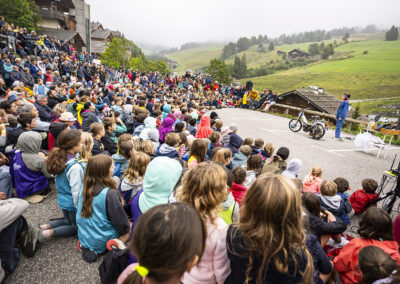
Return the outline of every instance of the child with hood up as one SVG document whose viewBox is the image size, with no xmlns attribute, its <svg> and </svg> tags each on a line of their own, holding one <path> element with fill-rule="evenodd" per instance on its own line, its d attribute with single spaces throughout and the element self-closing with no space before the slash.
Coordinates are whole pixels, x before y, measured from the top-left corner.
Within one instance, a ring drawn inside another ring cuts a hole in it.
<svg viewBox="0 0 400 284">
<path fill-rule="evenodd" d="M 48 172 L 46 168 L 44 155 L 39 155 L 40 148 L 42 141 L 42 136 L 37 132 L 29 131 L 23 133 L 19 136 L 17 144 L 18 146 L 18 150 L 14 149 L 11 153 L 10 172 L 12 176 L 18 198 L 22 198 L 42 192 L 48 187 L 48 180 L 51 176 Z"/>
<path fill-rule="evenodd" d="M 197 129 L 196 133 L 195 138 L 201 139 L 204 138 L 208 138 L 213 131 L 210 126 L 210 117 L 206 116 L 203 116 L 201 119 L 200 124 Z"/>
<path fill-rule="evenodd" d="M 162 114 L 162 120 L 163 120 L 167 117 L 171 110 L 171 105 L 167 104 L 165 105 L 164 105 L 162 109 L 163 113 Z"/>
<path fill-rule="evenodd" d="M 298 177 L 298 172 L 299 174 L 302 165 L 302 161 L 299 159 L 294 158 L 296 159 L 291 159 L 288 163 L 286 170 L 282 173 L 282 175 L 291 179 L 294 179 Z"/>
<path fill-rule="evenodd" d="M 165 141 L 165 137 L 168 133 L 173 131 L 174 120 L 172 118 L 166 117 L 162 123 L 162 124 L 159 128 L 159 139 L 161 143 L 164 143 Z"/>
</svg>

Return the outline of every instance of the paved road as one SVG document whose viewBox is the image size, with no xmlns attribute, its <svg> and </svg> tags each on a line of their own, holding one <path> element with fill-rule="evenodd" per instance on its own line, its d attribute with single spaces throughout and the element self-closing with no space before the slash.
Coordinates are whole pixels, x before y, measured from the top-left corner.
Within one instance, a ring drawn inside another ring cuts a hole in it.
<svg viewBox="0 0 400 284">
<path fill-rule="evenodd" d="M 321 166 L 324 172 L 323 178 L 332 179 L 339 177 L 344 177 L 348 179 L 352 188 L 356 189 L 360 188 L 362 179 L 368 177 L 380 180 L 383 172 L 389 168 L 395 153 L 400 154 L 400 147 L 394 147 L 390 150 L 386 159 L 376 157 L 376 152 L 369 154 L 352 150 L 352 141 L 338 142 L 333 141 L 333 131 L 329 130 L 325 137 L 319 141 L 312 140 L 305 132 L 293 133 L 288 128 L 288 119 L 254 111 L 238 109 L 226 109 L 217 111 L 227 126 L 235 122 L 238 126 L 238 132 L 243 138 L 247 137 L 262 138 L 267 142 L 272 142 L 277 150 L 280 146 L 286 146 L 291 150 L 290 158 L 299 158 L 304 162 L 300 175 L 300 179 L 307 175 L 313 166 Z M 34 258 L 28 259 L 22 256 L 16 270 L 6 282 L 7 284 L 16 283 L 100 283 L 98 272 L 99 261 L 93 264 L 88 264 L 82 260 L 81 255 L 76 248 L 76 238 L 55 238 L 42 244 L 40 249 L 36 254 Z M 52 218 L 57 218 L 62 216 L 56 201 L 56 192 L 40 204 L 31 205 L 25 215 L 30 223 L 43 223 Z M 343 136 L 353 137 L 350 133 Z"/>
</svg>

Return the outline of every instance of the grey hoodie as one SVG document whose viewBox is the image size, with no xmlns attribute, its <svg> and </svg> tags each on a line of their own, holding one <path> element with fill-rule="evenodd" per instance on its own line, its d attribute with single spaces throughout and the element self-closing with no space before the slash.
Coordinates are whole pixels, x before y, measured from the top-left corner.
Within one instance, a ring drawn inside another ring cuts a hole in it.
<svg viewBox="0 0 400 284">
<path fill-rule="evenodd" d="M 292 179 L 297 178 L 297 174 L 298 174 L 301 168 L 302 164 L 301 160 L 297 159 L 292 159 L 288 162 L 286 170 L 281 174 L 284 176 Z"/>
<path fill-rule="evenodd" d="M 22 199 L 14 198 L 4 200 L 0 200 L 0 232 L 7 227 L 12 223 L 27 210 L 29 206 L 28 202 Z"/>
<path fill-rule="evenodd" d="M 320 199 L 330 208 L 331 208 L 335 210 L 339 209 L 341 201 L 341 197 L 340 195 L 328 196 L 324 195 L 320 195 Z"/>
<path fill-rule="evenodd" d="M 42 140 L 42 136 L 37 132 L 32 131 L 28 131 L 21 134 L 19 137 L 17 142 L 18 148 L 21 152 L 21 156 L 24 163 L 26 167 L 32 171 L 40 171 L 48 178 L 52 177 L 47 171 L 45 163 L 45 158 L 38 155 L 41 146 Z"/>
</svg>

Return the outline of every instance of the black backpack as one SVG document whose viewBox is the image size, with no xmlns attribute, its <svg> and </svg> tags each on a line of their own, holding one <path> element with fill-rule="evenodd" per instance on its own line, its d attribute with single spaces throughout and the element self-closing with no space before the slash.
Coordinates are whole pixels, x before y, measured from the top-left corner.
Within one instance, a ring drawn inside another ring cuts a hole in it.
<svg viewBox="0 0 400 284">
<path fill-rule="evenodd" d="M 123 271 L 127 267 L 129 258 L 129 247 L 122 250 L 118 249 L 112 249 L 104 258 L 102 262 L 99 267 L 99 273 L 102 284 L 116 283 L 118 278 Z"/>
</svg>

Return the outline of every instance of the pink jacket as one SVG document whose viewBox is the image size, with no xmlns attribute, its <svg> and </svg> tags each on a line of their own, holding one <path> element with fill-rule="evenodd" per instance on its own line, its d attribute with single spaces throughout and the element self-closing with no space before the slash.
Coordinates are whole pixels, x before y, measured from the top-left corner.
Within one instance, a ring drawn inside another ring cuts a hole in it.
<svg viewBox="0 0 400 284">
<path fill-rule="evenodd" d="M 186 272 L 181 279 L 183 283 L 197 284 L 208 284 L 223 283 L 230 273 L 231 272 L 229 260 L 227 256 L 226 239 L 228 226 L 219 216 L 216 220 L 214 225 L 207 221 L 207 237 L 205 250 L 200 262 L 192 268 L 190 272 Z"/>
<path fill-rule="evenodd" d="M 310 174 L 306 176 L 303 181 L 303 193 L 305 192 L 320 193 L 320 186 L 322 181 L 321 178 L 317 177 L 314 177 L 314 176 Z"/>
</svg>

